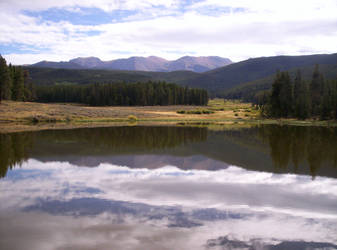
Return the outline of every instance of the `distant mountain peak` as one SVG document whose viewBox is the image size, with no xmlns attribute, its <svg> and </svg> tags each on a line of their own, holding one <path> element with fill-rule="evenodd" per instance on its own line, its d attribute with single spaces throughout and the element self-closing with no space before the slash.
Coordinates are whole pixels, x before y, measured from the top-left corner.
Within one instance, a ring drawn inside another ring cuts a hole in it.
<svg viewBox="0 0 337 250">
<path fill-rule="evenodd" d="M 30 66 L 41 67 L 79 69 L 99 69 L 118 70 L 151 71 L 165 72 L 186 70 L 198 72 L 203 72 L 227 65 L 232 63 L 230 59 L 216 56 L 202 56 L 198 57 L 190 56 L 184 56 L 175 60 L 167 60 L 163 58 L 155 56 L 141 57 L 137 56 L 127 58 L 117 59 L 109 61 L 103 61 L 96 57 L 80 57 L 72 59 L 67 62 L 54 62 L 42 61 Z"/>
<path fill-rule="evenodd" d="M 73 59 L 68 62 L 73 63 L 74 63 L 78 64 L 83 67 L 88 68 L 92 68 L 101 65 L 103 63 L 99 58 L 95 57 L 79 57 L 74 59 Z"/>
</svg>

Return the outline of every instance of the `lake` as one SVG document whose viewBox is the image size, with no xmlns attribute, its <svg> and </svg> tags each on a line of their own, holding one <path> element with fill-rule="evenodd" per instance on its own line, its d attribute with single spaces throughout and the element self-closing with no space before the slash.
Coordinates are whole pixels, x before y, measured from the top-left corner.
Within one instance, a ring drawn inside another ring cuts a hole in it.
<svg viewBox="0 0 337 250">
<path fill-rule="evenodd" d="M 264 125 L 246 127 L 131 126 L 76 129 L 0 134 L 0 249 L 44 250 L 49 249 L 187 249 L 291 249 L 337 249 L 337 128 Z"/>
</svg>

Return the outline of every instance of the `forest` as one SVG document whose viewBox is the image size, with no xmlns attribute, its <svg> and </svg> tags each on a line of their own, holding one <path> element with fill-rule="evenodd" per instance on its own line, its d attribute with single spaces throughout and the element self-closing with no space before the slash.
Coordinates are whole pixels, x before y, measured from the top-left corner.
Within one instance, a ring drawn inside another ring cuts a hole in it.
<svg viewBox="0 0 337 250">
<path fill-rule="evenodd" d="M 0 103 L 2 99 L 3 100 L 26 101 L 34 101 L 36 98 L 35 88 L 31 78 L 30 78 L 28 70 L 23 70 L 23 68 L 17 66 L 7 65 L 6 61 L 0 54 Z"/>
<path fill-rule="evenodd" d="M 289 72 L 285 71 L 277 73 L 273 82 L 271 90 L 261 92 L 256 95 L 256 104 L 261 108 L 263 116 L 272 117 L 277 117 L 305 119 L 310 118 L 325 120 L 330 119 L 337 119 L 337 80 L 325 80 L 324 76 L 320 73 L 318 64 L 316 65 L 312 75 L 311 81 L 304 81 L 300 70 L 297 71 L 294 79 L 291 79 Z"/>
<path fill-rule="evenodd" d="M 135 106 L 170 105 L 207 105 L 209 99 L 207 90 L 179 86 L 175 84 L 157 81 L 149 81 L 145 83 L 131 83 L 121 82 L 86 84 L 82 85 L 72 84 L 64 84 L 48 86 L 35 86 L 29 76 L 29 72 L 21 67 L 16 67 L 11 65 L 7 66 L 5 59 L 0 56 L 0 99 L 20 101 L 54 102 L 62 102 L 81 103 L 93 106 Z"/>
<path fill-rule="evenodd" d="M 37 87 L 37 97 L 36 101 L 41 102 L 67 102 L 82 103 L 94 106 L 142 106 L 165 105 L 207 105 L 208 101 L 208 94 L 206 90 L 177 86 L 179 85 L 163 82 L 149 82 L 145 83 L 120 83 L 100 84 L 78 85 L 64 85 L 42 86 Z"/>
</svg>

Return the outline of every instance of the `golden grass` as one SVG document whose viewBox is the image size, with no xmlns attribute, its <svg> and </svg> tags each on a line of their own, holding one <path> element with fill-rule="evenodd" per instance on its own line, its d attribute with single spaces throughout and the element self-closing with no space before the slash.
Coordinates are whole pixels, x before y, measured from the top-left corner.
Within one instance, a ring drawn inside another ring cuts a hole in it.
<svg viewBox="0 0 337 250">
<path fill-rule="evenodd" d="M 337 123 L 305 121 L 300 121 L 292 119 L 273 120 L 261 118 L 258 110 L 253 109 L 250 103 L 242 103 L 238 101 L 225 101 L 222 99 L 214 99 L 209 101 L 209 106 L 184 106 L 180 105 L 174 106 L 146 106 L 124 107 L 117 106 L 113 107 L 93 107 L 76 104 L 47 104 L 28 102 L 3 101 L 0 105 L 0 132 L 6 132 L 47 129 L 105 126 L 125 124 L 131 125 L 138 124 L 145 125 L 180 124 L 201 126 L 222 126 L 226 124 L 232 124 L 236 125 L 245 123 L 256 124 L 262 123 L 269 124 L 311 125 L 328 126 L 335 125 Z M 215 113 L 207 114 L 178 114 L 177 111 L 186 110 L 184 111 L 202 110 L 212 110 Z"/>
<path fill-rule="evenodd" d="M 256 118 L 259 113 L 252 111 L 250 104 L 235 102 L 225 102 L 220 99 L 211 100 L 208 107 L 194 106 L 183 106 L 179 105 L 171 106 L 160 106 L 112 107 L 92 107 L 75 104 L 47 104 L 28 102 L 3 101 L 0 106 L 0 122 L 66 122 L 75 121 L 79 122 L 84 121 L 121 121 L 128 120 L 128 116 L 136 116 L 138 120 L 144 121 L 149 120 L 198 120 L 246 119 Z M 177 110 L 197 110 L 206 108 L 215 112 L 212 114 L 178 114 Z M 236 109 L 236 114 L 231 111 Z M 250 110 L 248 113 L 244 110 Z"/>
</svg>

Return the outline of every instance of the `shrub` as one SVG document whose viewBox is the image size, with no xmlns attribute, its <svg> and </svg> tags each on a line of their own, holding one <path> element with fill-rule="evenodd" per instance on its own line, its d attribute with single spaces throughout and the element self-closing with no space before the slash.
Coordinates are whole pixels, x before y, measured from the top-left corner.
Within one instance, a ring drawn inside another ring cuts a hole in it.
<svg viewBox="0 0 337 250">
<path fill-rule="evenodd" d="M 212 114 L 215 112 L 211 110 L 199 109 L 201 110 L 187 110 L 189 111 L 181 110 L 177 111 L 177 113 L 182 114 Z"/>
<path fill-rule="evenodd" d="M 129 115 L 128 118 L 129 121 L 134 122 L 138 120 L 138 118 L 137 117 L 133 115 Z"/>
</svg>

